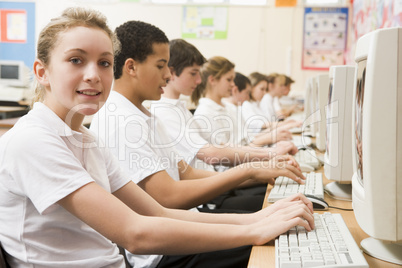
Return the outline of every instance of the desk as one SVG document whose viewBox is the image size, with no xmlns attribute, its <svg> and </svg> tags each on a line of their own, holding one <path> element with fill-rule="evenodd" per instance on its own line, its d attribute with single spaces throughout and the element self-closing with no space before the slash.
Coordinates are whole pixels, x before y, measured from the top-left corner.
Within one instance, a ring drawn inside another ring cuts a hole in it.
<svg viewBox="0 0 402 268">
<path fill-rule="evenodd" d="M 275 250 L 274 241 L 270 241 L 267 245 L 261 246 L 253 246 L 248 266 L 250 268 L 275 267 Z M 360 247 L 360 242 L 368 236 L 360 227 L 357 223 L 353 211 L 346 211 L 335 209 L 330 208 L 328 212 L 341 214 L 344 220 L 356 242 Z M 367 261 L 370 268 L 382 268 L 395 267 L 402 268 L 400 266 L 379 260 L 368 255 L 363 253 Z M 345 208 L 352 208 L 352 202 L 338 200 L 331 198 L 329 195 L 325 194 L 325 199 L 329 204 L 331 206 Z M 268 185 L 267 190 L 265 201 L 263 207 L 270 205 L 267 201 L 267 197 L 273 186 Z M 323 173 L 324 185 L 330 182 Z M 324 173 L 323 167 L 316 172 Z M 325 213 L 322 211 L 317 211 L 318 214 Z"/>
<path fill-rule="evenodd" d="M 1 119 L 0 122 L 0 128 L 8 128 L 8 129 L 14 126 L 16 122 L 21 118 L 19 117 L 15 117 L 13 118 Z"/>
<path fill-rule="evenodd" d="M 19 117 L 26 114 L 29 110 L 29 107 L 23 106 L 0 106 L 0 119 L 3 119 L 15 117 Z"/>
</svg>

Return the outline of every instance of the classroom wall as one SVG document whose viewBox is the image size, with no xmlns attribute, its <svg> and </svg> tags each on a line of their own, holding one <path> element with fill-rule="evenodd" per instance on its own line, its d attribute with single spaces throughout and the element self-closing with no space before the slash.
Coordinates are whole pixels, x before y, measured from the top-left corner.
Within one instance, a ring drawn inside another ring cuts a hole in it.
<svg viewBox="0 0 402 268">
<path fill-rule="evenodd" d="M 292 94 L 303 94 L 305 83 L 308 77 L 318 74 L 321 72 L 301 70 L 302 35 L 304 7 L 300 6 L 292 8 L 259 7 L 229 6 L 228 37 L 224 40 L 210 40 L 186 39 L 195 45 L 207 58 L 219 55 L 227 58 L 236 64 L 236 70 L 247 75 L 255 71 L 264 73 L 279 72 L 291 75 L 296 81 L 292 88 Z M 103 12 L 108 18 L 111 27 L 113 28 L 128 20 L 140 20 L 151 23 L 160 28 L 166 33 L 169 39 L 181 38 L 182 5 L 159 5 L 123 2 L 109 3 L 92 3 L 76 1 L 58 0 L 36 0 L 36 16 L 37 20 L 36 29 L 37 33 L 53 17 L 58 15 L 66 7 L 74 5 L 88 6 Z"/>
</svg>

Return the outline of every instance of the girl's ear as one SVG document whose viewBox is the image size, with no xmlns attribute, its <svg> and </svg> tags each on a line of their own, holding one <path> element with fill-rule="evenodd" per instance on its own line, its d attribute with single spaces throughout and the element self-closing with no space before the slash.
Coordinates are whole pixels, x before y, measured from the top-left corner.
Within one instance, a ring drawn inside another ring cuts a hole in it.
<svg viewBox="0 0 402 268">
<path fill-rule="evenodd" d="M 38 82 L 39 83 L 44 86 L 49 86 L 50 84 L 49 80 L 47 75 L 45 66 L 41 60 L 37 59 L 34 62 L 33 67 L 33 71 L 36 78 Z"/>
<path fill-rule="evenodd" d="M 214 84 L 216 80 L 214 76 L 213 75 L 209 75 L 207 81 L 208 79 L 208 84 L 209 84 L 213 85 Z"/>
</svg>

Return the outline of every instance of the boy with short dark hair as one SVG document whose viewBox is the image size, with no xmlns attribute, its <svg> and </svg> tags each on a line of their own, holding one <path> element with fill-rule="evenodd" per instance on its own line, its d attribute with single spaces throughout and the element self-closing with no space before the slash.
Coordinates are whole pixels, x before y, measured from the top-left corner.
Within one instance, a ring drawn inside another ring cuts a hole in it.
<svg viewBox="0 0 402 268">
<path fill-rule="evenodd" d="M 268 162 L 258 162 L 244 164 L 222 173 L 193 169 L 186 162 L 182 160 L 172 144 L 166 139 L 164 123 L 146 109 L 141 103 L 145 100 L 158 100 L 163 92 L 163 88 L 171 77 L 170 71 L 168 67 L 169 57 L 168 39 L 162 31 L 153 25 L 138 21 L 128 21 L 116 29 L 117 36 L 121 43 L 121 53 L 116 57 L 115 66 L 115 79 L 112 91 L 106 103 L 94 118 L 91 124 L 91 129 L 95 131 L 117 157 L 123 170 L 143 189 L 162 205 L 171 208 L 190 209 L 205 203 L 220 194 L 240 185 L 252 185 L 264 183 L 273 183 L 276 176 L 283 175 L 288 176 L 301 183 L 303 176 L 294 159 L 288 156 Z M 154 255 L 142 256 L 128 254 L 129 262 L 136 267 L 171 267 L 172 263 L 188 263 L 188 267 L 195 267 L 194 260 L 201 265 L 215 262 L 217 267 L 241 267 L 247 265 L 250 247 L 246 247 L 218 253 L 217 257 L 209 253 L 181 256 L 158 256 Z"/>
</svg>

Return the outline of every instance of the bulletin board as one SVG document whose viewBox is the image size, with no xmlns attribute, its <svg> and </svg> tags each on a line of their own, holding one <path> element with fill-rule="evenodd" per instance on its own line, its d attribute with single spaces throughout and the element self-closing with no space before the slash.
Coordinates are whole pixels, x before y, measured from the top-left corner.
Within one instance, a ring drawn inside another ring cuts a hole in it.
<svg viewBox="0 0 402 268">
<path fill-rule="evenodd" d="M 5 60 L 22 60 L 31 69 L 35 58 L 35 2 L 10 2 L 0 1 L 0 59 Z"/>
<path fill-rule="evenodd" d="M 345 54 L 347 42 L 348 12 L 348 8 L 331 8 L 327 7 L 323 8 L 317 7 L 306 7 L 304 15 L 303 47 L 302 62 L 302 69 L 321 70 L 328 70 L 331 65 L 341 65 L 345 64 Z"/>
<path fill-rule="evenodd" d="M 183 6 L 182 33 L 182 38 L 205 39 L 227 39 L 228 15 L 228 11 L 227 7 L 195 6 Z"/>
</svg>

